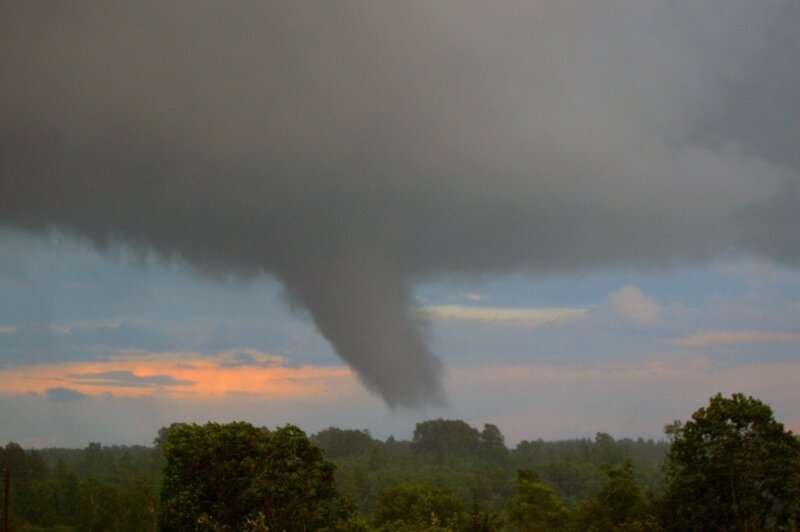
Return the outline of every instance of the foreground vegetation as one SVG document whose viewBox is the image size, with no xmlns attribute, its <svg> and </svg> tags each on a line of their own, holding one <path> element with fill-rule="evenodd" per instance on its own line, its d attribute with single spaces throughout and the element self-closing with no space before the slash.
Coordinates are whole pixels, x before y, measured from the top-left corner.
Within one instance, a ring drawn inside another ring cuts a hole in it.
<svg viewBox="0 0 800 532">
<path fill-rule="evenodd" d="M 175 424 L 160 431 L 153 447 L 106 447 L 93 443 L 83 450 L 61 449 L 25 450 L 12 442 L 0 449 L 0 466 L 12 471 L 12 530 L 24 531 L 343 530 L 423 531 L 562 530 L 633 531 L 658 530 L 800 530 L 800 442 L 775 421 L 767 404 L 738 394 L 728 398 L 716 395 L 687 422 L 667 426 L 669 441 L 617 440 L 601 432 L 592 440 L 524 441 L 509 450 L 498 427 L 488 424 L 479 430 L 459 420 L 430 420 L 418 424 L 411 441 L 377 440 L 364 431 L 330 428 L 310 437 L 291 425 L 270 431 L 243 423 L 195 425 Z"/>
</svg>

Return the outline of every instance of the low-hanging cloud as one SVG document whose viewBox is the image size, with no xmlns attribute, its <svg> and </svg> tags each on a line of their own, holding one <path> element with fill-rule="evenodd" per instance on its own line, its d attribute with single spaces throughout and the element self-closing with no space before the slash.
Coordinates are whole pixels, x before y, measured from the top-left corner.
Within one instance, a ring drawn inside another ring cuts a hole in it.
<svg viewBox="0 0 800 532">
<path fill-rule="evenodd" d="M 699 260 L 734 251 L 755 252 L 796 266 L 800 259 L 800 175 L 798 113 L 800 7 L 796 2 L 611 0 L 581 3 L 546 1 L 479 4 L 458 2 L 236 3 L 39 4 L 6 2 L 0 8 L 0 223 L 40 232 L 55 228 L 87 238 L 101 247 L 119 242 L 180 259 L 207 273 L 275 276 L 367 386 L 391 405 L 414 405 L 442 401 L 441 366 L 424 341 L 424 322 L 410 291 L 416 281 L 454 273 L 565 270 Z"/>
</svg>

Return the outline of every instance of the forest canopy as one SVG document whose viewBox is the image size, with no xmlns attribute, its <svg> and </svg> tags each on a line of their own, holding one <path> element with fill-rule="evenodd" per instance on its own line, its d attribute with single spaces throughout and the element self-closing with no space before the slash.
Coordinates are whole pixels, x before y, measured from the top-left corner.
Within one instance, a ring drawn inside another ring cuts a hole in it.
<svg viewBox="0 0 800 532">
<path fill-rule="evenodd" d="M 159 431 L 152 447 L 90 444 L 85 448 L 27 450 L 12 442 L 0 448 L 0 467 L 10 470 L 11 524 L 16 532 L 223 530 L 377 530 L 390 531 L 593 530 L 614 531 L 659 530 L 796 530 L 800 525 L 800 441 L 775 420 L 769 405 L 737 393 L 729 398 L 717 395 L 685 422 L 674 422 L 666 426 L 667 441 L 618 439 L 601 432 L 595 438 L 559 441 L 525 440 L 509 449 L 499 428 L 489 423 L 478 429 L 461 420 L 434 419 L 418 423 L 412 440 L 374 439 L 368 431 L 331 427 L 310 436 L 291 424 L 271 430 L 244 422 L 195 424 L 176 423 Z"/>
</svg>

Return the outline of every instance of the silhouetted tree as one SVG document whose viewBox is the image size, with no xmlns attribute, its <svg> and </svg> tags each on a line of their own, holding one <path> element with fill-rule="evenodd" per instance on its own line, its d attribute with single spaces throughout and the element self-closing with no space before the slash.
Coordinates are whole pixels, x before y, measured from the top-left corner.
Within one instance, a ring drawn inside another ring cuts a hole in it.
<svg viewBox="0 0 800 532">
<path fill-rule="evenodd" d="M 686 424 L 677 422 L 667 427 L 672 443 L 665 466 L 667 485 L 662 503 L 663 525 L 667 530 L 696 531 L 739 530 L 744 531 L 767 530 L 796 530 L 800 525 L 800 442 L 775 419 L 769 406 L 754 398 L 735 393 L 730 399 L 718 394 L 711 398 L 709 406 L 696 411 Z"/>
<path fill-rule="evenodd" d="M 300 429 L 290 425 L 271 431 L 242 422 L 228 424 L 180 425 L 169 430 L 164 448 L 167 462 L 164 472 L 158 528 L 163 531 L 180 531 L 202 529 L 236 532 L 246 526 L 262 523 L 271 530 L 300 531 L 318 528 L 340 518 L 347 510 L 338 495 L 333 478 L 334 466 L 323 458 L 322 451 L 312 443 Z"/>
</svg>

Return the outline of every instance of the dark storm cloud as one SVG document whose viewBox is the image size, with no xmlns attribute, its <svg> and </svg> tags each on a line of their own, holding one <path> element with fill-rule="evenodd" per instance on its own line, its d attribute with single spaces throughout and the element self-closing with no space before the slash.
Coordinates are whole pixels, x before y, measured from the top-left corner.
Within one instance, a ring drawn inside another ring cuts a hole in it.
<svg viewBox="0 0 800 532">
<path fill-rule="evenodd" d="M 47 400 L 53 402 L 72 402 L 87 398 L 88 396 L 74 389 L 62 387 L 56 387 L 54 388 L 48 388 L 46 391 Z"/>
<path fill-rule="evenodd" d="M 538 2 L 286 3 L 57 4 L 5 3 L 0 14 L 0 96 L 0 222 L 37 231 L 55 227 L 89 238 L 99 246 L 120 242 L 185 260 L 201 271 L 253 275 L 266 272 L 281 280 L 294 304 L 308 311 L 318 328 L 370 388 L 394 406 L 441 401 L 440 364 L 427 347 L 410 289 L 414 281 L 446 274 L 579 269 L 622 264 L 645 265 L 704 258 L 746 247 L 796 264 L 796 233 L 773 229 L 798 222 L 795 193 L 787 205 L 780 203 L 797 181 L 796 130 L 781 120 L 797 112 L 798 58 L 796 2 L 614 0 L 582 3 L 547 0 Z"/>
</svg>

